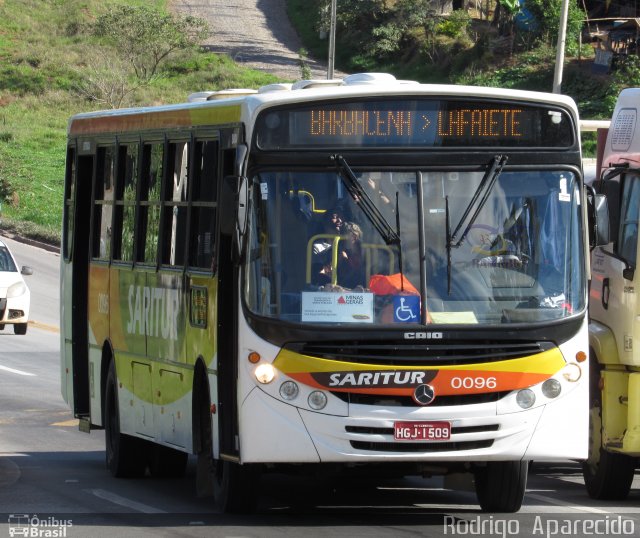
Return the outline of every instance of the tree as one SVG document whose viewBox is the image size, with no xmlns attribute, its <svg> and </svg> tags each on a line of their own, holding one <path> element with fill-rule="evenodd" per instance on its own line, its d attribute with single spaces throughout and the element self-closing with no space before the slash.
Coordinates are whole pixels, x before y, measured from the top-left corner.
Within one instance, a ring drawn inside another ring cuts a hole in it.
<svg viewBox="0 0 640 538">
<path fill-rule="evenodd" d="M 131 71 L 127 64 L 120 58 L 99 49 L 94 49 L 83 70 L 77 70 L 78 82 L 74 87 L 74 91 L 83 97 L 109 108 L 119 108 L 125 105 L 136 90 L 145 83 L 141 81 L 132 82 L 130 75 Z"/>
<path fill-rule="evenodd" d="M 190 16 L 180 16 L 163 13 L 155 9 L 143 6 L 129 6 L 121 5 L 109 9 L 106 13 L 98 18 L 93 26 L 93 34 L 105 39 L 115 47 L 121 57 L 132 66 L 137 78 L 144 82 L 149 82 L 156 76 L 159 65 L 172 53 L 179 50 L 184 50 L 197 46 L 209 33 L 208 23 L 203 19 Z"/>
</svg>

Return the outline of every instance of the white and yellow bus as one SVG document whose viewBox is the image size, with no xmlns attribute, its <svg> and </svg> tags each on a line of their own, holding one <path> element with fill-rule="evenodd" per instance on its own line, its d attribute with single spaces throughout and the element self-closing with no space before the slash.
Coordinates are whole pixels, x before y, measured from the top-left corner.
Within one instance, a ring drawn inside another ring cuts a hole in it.
<svg viewBox="0 0 640 538">
<path fill-rule="evenodd" d="M 211 490 L 221 510 L 245 510 L 255 505 L 258 479 L 266 470 L 389 471 L 405 474 L 464 473 L 474 477 L 479 506 L 490 511 L 517 511 L 523 501 L 529 460 L 586 457 L 588 432 L 587 329 L 588 235 L 577 110 L 570 97 L 532 92 L 409 83 L 384 74 L 359 74 L 336 80 L 272 85 L 258 90 L 199 93 L 183 104 L 81 114 L 69 120 L 62 264 L 62 391 L 84 430 L 105 429 L 107 466 L 115 476 L 182 474 L 189 454 L 197 456 L 197 481 L 202 490 Z M 345 231 L 358 229 L 357 242 Z"/>
</svg>

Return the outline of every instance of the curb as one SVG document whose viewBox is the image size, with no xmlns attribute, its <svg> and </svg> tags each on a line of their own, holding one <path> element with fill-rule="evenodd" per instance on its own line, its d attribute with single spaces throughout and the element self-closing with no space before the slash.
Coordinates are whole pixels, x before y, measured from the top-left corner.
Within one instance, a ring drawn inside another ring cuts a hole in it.
<svg viewBox="0 0 640 538">
<path fill-rule="evenodd" d="M 15 241 L 46 250 L 55 253 L 60 254 L 60 247 L 58 246 L 47 243 L 33 239 L 14 234 L 14 233 L 7 230 L 3 230 L 2 233 L 4 236 Z"/>
</svg>

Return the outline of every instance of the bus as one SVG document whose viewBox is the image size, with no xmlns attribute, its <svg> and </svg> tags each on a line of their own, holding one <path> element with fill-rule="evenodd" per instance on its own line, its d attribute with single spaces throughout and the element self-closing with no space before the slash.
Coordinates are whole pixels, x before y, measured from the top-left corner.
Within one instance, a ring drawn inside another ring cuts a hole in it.
<svg viewBox="0 0 640 538">
<path fill-rule="evenodd" d="M 592 432 L 588 459 L 583 463 L 583 475 L 589 496 L 598 499 L 618 500 L 628 497 L 640 456 L 640 355 L 637 348 L 639 303 L 634 286 L 635 271 L 638 266 L 638 224 L 640 220 L 640 133 L 638 129 L 638 105 L 640 98 L 640 88 L 628 88 L 621 92 L 616 103 L 610 125 L 599 137 L 599 157 L 597 165 L 600 175 L 594 185 L 597 191 L 606 195 L 609 202 L 611 242 L 593 250 L 591 260 L 593 270 L 589 306 L 590 319 L 589 330 L 591 362 L 590 414 Z"/>
<path fill-rule="evenodd" d="M 180 476 L 193 455 L 198 492 L 212 496 L 219 511 L 247 511 L 257 506 L 260 476 L 270 471 L 332 475 L 464 475 L 471 478 L 482 510 L 514 512 L 522 506 L 530 460 L 586 457 L 588 440 L 588 368 L 587 297 L 590 199 L 583 183 L 578 115 L 574 102 L 566 96 L 491 88 L 420 84 L 395 79 L 392 75 L 362 73 L 340 79 L 274 84 L 255 90 L 200 91 L 181 104 L 78 114 L 69 120 L 61 266 L 62 392 L 84 431 L 105 429 L 107 467 L 114 476 Z"/>
</svg>

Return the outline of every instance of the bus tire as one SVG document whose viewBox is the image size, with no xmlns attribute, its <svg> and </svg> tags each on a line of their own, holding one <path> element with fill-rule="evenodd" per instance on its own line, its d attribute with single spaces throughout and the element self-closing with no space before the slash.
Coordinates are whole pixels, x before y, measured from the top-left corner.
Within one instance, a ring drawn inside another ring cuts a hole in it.
<svg viewBox="0 0 640 538">
<path fill-rule="evenodd" d="M 518 461 L 488 462 L 485 467 L 480 467 L 474 472 L 476 495 L 481 508 L 484 512 L 497 512 L 510 513 L 517 512 L 521 507 L 524 497 L 526 486 L 529 462 L 524 460 Z"/>
<path fill-rule="evenodd" d="M 162 478 L 178 478 L 184 476 L 188 459 L 188 454 L 184 452 L 165 446 L 153 443 L 149 452 L 149 456 L 148 463 L 150 474 L 155 477 Z"/>
<path fill-rule="evenodd" d="M 117 381 L 114 361 L 110 362 L 105 389 L 105 421 L 106 463 L 107 467 L 113 476 L 122 478 L 141 477 L 146 473 L 146 448 L 143 441 L 120 432 L 120 424 L 117 391 Z"/>
<path fill-rule="evenodd" d="M 242 465 L 232 462 L 220 460 L 215 460 L 214 465 L 214 500 L 216 509 L 223 513 L 251 513 L 256 511 L 259 497 L 259 490 L 260 472 L 256 466 L 248 465 Z"/>
<path fill-rule="evenodd" d="M 19 335 L 26 335 L 28 326 L 27 323 L 21 323 L 17 324 L 13 325 L 14 334 Z"/>
</svg>

